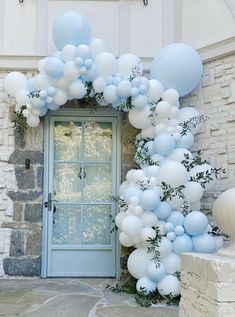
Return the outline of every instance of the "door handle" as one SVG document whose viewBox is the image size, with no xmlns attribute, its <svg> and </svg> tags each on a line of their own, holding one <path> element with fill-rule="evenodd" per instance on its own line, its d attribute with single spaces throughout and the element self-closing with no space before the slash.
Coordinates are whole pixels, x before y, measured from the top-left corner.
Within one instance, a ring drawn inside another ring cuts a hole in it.
<svg viewBox="0 0 235 317">
<path fill-rule="evenodd" d="M 52 210 L 52 206 L 53 202 L 57 202 L 57 200 L 53 199 L 52 198 L 52 193 L 48 193 L 48 201 L 44 203 L 44 206 L 49 209 L 47 210 L 50 211 Z M 53 210 L 55 213 L 54 209 Z"/>
<path fill-rule="evenodd" d="M 83 170 L 83 175 L 82 172 L 82 167 L 80 167 L 78 175 L 78 176 L 81 180 L 83 176 L 83 179 L 86 178 L 86 173 L 84 169 Z"/>
</svg>

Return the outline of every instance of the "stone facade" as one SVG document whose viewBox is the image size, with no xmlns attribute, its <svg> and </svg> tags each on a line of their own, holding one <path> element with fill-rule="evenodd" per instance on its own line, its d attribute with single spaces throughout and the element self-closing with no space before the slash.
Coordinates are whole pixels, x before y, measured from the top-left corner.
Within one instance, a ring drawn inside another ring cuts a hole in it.
<svg viewBox="0 0 235 317">
<path fill-rule="evenodd" d="M 3 79 L 7 73 L 3 72 L 0 75 L 0 193 L 0 275 L 4 275 L 3 262 L 7 274 L 21 274 L 26 263 L 36 263 L 32 266 L 37 268 L 29 275 L 39 274 L 41 247 L 41 204 L 43 163 L 43 124 L 35 129 L 27 129 L 25 143 L 19 138 L 14 136 L 14 131 L 11 119 L 14 108 L 14 100 L 8 96 L 3 89 Z M 235 74 L 235 54 L 205 64 L 203 78 L 199 87 L 188 96 L 182 99 L 183 106 L 196 106 L 209 118 L 205 123 L 203 130 L 197 135 L 194 150 L 203 149 L 203 155 L 213 166 L 226 168 L 227 172 L 212 191 L 205 194 L 202 208 L 209 214 L 214 201 L 220 193 L 234 185 L 235 179 Z M 133 159 L 135 148 L 132 143 L 137 131 L 131 127 L 126 116 L 124 116 L 122 135 L 122 180 L 124 180 L 127 171 L 135 166 Z M 30 169 L 25 169 L 25 159 L 30 159 Z M 122 259 L 123 269 L 125 266 L 126 250 L 124 250 Z"/>
<path fill-rule="evenodd" d="M 216 255 L 196 254 L 186 254 L 182 256 L 181 285 L 181 292 L 182 296 L 180 304 L 180 310 L 179 317 L 231 317 L 235 316 L 235 259 L 224 258 Z"/>
</svg>

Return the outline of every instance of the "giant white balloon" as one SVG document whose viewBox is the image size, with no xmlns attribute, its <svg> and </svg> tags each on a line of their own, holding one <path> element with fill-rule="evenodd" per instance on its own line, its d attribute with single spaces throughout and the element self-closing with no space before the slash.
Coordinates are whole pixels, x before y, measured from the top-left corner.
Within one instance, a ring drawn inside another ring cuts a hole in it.
<svg viewBox="0 0 235 317">
<path fill-rule="evenodd" d="M 27 88 L 27 81 L 26 76 L 19 72 L 11 72 L 5 77 L 4 82 L 4 87 L 7 92 L 10 96 L 14 97 L 18 90 L 25 89 Z"/>
<path fill-rule="evenodd" d="M 147 249 L 141 248 L 138 249 L 134 250 L 130 255 L 127 262 L 127 266 L 128 270 L 133 277 L 137 279 L 139 279 L 142 277 L 147 276 L 147 268 L 154 254 L 148 253 Z"/>
<path fill-rule="evenodd" d="M 184 165 L 176 161 L 174 161 L 168 160 L 161 165 L 160 170 L 159 168 L 158 178 L 160 182 L 164 182 L 169 185 L 173 187 L 178 187 L 176 186 L 184 185 L 188 180 L 188 173 Z"/>
</svg>

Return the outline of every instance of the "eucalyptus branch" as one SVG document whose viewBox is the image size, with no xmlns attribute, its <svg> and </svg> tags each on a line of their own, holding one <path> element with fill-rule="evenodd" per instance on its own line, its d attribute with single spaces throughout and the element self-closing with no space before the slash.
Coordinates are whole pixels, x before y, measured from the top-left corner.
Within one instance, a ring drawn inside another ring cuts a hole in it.
<svg viewBox="0 0 235 317">
<path fill-rule="evenodd" d="M 192 129 L 197 127 L 200 123 L 205 121 L 209 118 L 208 117 L 202 114 L 201 115 L 195 116 L 186 121 L 183 122 L 179 124 L 182 128 L 181 136 L 182 134 L 182 136 L 187 134 L 187 131 L 191 131 Z"/>
<path fill-rule="evenodd" d="M 28 95 L 29 98 L 39 98 L 40 96 L 40 90 L 33 90 L 35 91 L 31 91 Z"/>
<path fill-rule="evenodd" d="M 206 185 L 208 183 L 216 178 L 217 179 L 219 178 L 221 174 L 225 174 L 226 173 L 226 169 L 220 168 L 212 168 L 211 170 L 203 171 L 205 172 L 200 172 L 196 173 L 196 176 L 192 176 L 190 177 L 190 181 L 195 181 L 201 184 L 201 185 L 204 189 Z"/>
<path fill-rule="evenodd" d="M 168 184 L 164 182 L 162 182 L 161 185 L 161 187 L 163 191 L 163 196 L 162 201 L 166 201 L 167 199 L 171 199 L 170 200 L 174 197 L 178 196 L 179 198 L 184 199 L 185 197 L 182 191 L 185 187 L 184 185 L 181 185 L 177 187 L 172 187 Z"/>
<path fill-rule="evenodd" d="M 118 207 L 123 211 L 126 211 L 128 208 L 127 204 L 125 203 L 124 199 L 123 199 L 118 196 L 112 196 L 111 200 L 116 203 L 117 203 Z"/>
<path fill-rule="evenodd" d="M 185 167 L 188 170 L 186 171 L 190 171 L 193 167 L 204 164 L 208 164 L 210 163 L 206 160 L 203 160 L 201 157 L 202 151 L 200 150 L 198 150 L 194 158 L 190 158 L 189 154 L 184 154 L 185 159 L 181 162 Z"/>
<path fill-rule="evenodd" d="M 230 236 L 222 231 L 218 226 L 214 225 L 212 225 L 211 235 L 212 234 L 214 236 L 221 236 L 226 238 L 227 239 L 231 238 L 230 237 Z"/>
<path fill-rule="evenodd" d="M 128 111 L 132 109 L 133 109 L 134 106 L 132 105 L 131 101 L 131 97 L 128 97 L 127 99 L 122 102 L 119 106 L 115 107 L 115 109 L 120 111 L 124 111 L 128 110 Z"/>
<path fill-rule="evenodd" d="M 146 241 L 150 244 L 149 245 L 147 248 L 147 252 L 150 253 L 154 253 L 154 254 L 153 258 L 152 258 L 156 265 L 156 267 L 159 267 L 160 263 L 160 252 L 155 248 L 159 247 L 159 243 L 160 243 L 162 239 L 162 235 L 161 237 L 159 227 L 154 227 L 153 229 L 155 230 L 156 234 L 155 238 L 150 238 Z"/>
</svg>

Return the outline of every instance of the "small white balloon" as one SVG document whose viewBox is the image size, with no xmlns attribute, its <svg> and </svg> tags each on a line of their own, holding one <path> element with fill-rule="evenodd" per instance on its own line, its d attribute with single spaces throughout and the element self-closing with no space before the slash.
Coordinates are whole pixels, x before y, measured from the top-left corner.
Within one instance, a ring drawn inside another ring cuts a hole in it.
<svg viewBox="0 0 235 317">
<path fill-rule="evenodd" d="M 26 121 L 29 127 L 30 127 L 34 128 L 38 126 L 40 122 L 40 120 L 38 116 L 30 115 L 31 116 L 27 117 Z"/>
<path fill-rule="evenodd" d="M 163 296 L 165 296 L 170 295 L 174 297 L 179 295 L 180 293 L 180 283 L 178 279 L 173 275 L 166 275 L 157 285 L 158 292 Z"/>
</svg>

